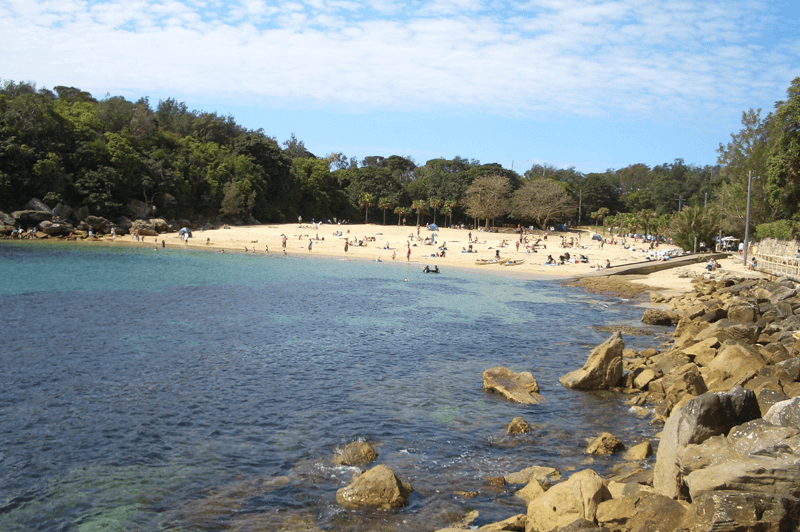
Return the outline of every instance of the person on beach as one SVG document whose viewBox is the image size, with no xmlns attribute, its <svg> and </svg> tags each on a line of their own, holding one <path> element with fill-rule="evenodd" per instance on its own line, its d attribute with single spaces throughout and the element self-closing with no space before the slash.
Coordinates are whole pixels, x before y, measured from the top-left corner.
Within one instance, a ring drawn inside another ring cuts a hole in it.
<svg viewBox="0 0 800 532">
<path fill-rule="evenodd" d="M 309 238 L 308 248 L 308 252 L 310 253 L 312 249 L 313 240 Z"/>
<path fill-rule="evenodd" d="M 347 238 L 346 237 L 344 248 L 344 252 L 347 253 L 349 248 L 349 242 Z"/>
<path fill-rule="evenodd" d="M 282 236 L 282 249 L 286 250 L 287 241 L 288 239 L 286 235 L 284 233 Z"/>
<path fill-rule="evenodd" d="M 410 244 L 407 250 L 407 262 L 411 261 L 410 260 L 411 251 L 410 248 Z"/>
</svg>

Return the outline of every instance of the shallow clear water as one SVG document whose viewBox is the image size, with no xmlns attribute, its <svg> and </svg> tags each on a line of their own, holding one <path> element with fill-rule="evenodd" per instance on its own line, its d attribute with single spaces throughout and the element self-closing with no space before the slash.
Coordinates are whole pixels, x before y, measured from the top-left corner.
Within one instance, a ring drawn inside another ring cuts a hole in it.
<svg viewBox="0 0 800 532">
<path fill-rule="evenodd" d="M 588 326 L 615 323 L 637 325 L 642 310 L 615 299 L 594 296 L 547 281 L 446 270 L 439 276 L 421 274 L 414 265 L 166 250 L 3 243 L 0 247 L 0 310 L 4 319 L 0 370 L 0 530 L 309 530 L 432 530 L 448 525 L 466 510 L 479 509 L 479 525 L 526 511 L 511 488 L 489 489 L 485 477 L 510 473 L 535 464 L 567 470 L 586 467 L 585 439 L 609 429 L 630 445 L 653 433 L 645 421 L 630 417 L 617 394 L 574 392 L 562 388 L 557 377 L 582 365 L 589 350 L 608 336 Z M 335 467 L 330 460 L 336 447 L 357 439 L 373 441 L 382 462 L 415 487 L 407 507 L 396 512 L 345 510 L 336 505 L 335 492 L 350 481 L 355 468 Z M 481 391 L 483 369 L 497 365 L 534 373 L 549 404 L 533 406 L 512 405 Z M 505 426 L 516 415 L 525 418 L 535 429 L 524 436 L 506 437 Z M 630 347 L 642 348 L 653 338 L 625 337 Z M 613 462 L 598 458 L 590 466 L 602 473 Z M 478 497 L 464 499 L 455 491 L 478 491 Z"/>
</svg>

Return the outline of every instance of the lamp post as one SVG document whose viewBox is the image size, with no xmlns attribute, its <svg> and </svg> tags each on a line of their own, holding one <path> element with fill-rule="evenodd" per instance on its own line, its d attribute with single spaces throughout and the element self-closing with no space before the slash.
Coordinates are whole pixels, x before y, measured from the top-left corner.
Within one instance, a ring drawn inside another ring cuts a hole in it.
<svg viewBox="0 0 800 532">
<path fill-rule="evenodd" d="M 749 171 L 748 180 L 747 204 L 746 217 L 745 239 L 744 243 L 743 264 L 745 266 L 747 266 L 747 260 L 749 248 L 749 234 L 750 224 L 751 202 L 752 173 L 752 171 Z"/>
</svg>

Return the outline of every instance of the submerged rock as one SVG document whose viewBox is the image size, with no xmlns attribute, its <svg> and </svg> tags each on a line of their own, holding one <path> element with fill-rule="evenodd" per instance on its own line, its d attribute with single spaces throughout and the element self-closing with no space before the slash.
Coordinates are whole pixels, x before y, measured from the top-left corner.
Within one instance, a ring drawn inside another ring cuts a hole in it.
<svg viewBox="0 0 800 532">
<path fill-rule="evenodd" d="M 346 445 L 335 454 L 333 461 L 338 465 L 348 465 L 350 466 L 370 463 L 376 460 L 378 455 L 371 445 L 365 442 L 356 441 Z"/>
</svg>

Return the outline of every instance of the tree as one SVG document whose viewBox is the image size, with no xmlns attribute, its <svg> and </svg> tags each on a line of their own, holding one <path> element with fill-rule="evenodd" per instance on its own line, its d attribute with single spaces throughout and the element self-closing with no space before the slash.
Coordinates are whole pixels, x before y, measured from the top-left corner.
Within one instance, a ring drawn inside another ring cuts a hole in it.
<svg viewBox="0 0 800 532">
<path fill-rule="evenodd" d="M 658 218 L 659 214 L 654 211 L 649 209 L 645 209 L 638 212 L 637 215 L 641 221 L 644 227 L 644 235 L 649 234 L 650 226 L 653 220 Z"/>
<path fill-rule="evenodd" d="M 768 199 L 772 205 L 778 208 L 781 215 L 786 218 L 800 215 L 800 77 L 796 77 L 787 91 L 789 97 L 787 101 L 777 103 L 773 123 L 772 133 L 774 137 L 774 141 L 769 152 L 766 175 L 766 184 L 768 195 Z"/>
<path fill-rule="evenodd" d="M 417 225 L 421 225 L 420 221 L 420 217 L 427 212 L 427 207 L 426 203 L 422 200 L 416 200 L 411 204 L 411 209 L 417 211 Z"/>
<path fill-rule="evenodd" d="M 256 192 L 252 190 L 252 184 L 246 180 L 241 181 L 231 181 L 224 186 L 224 195 L 221 206 L 220 211 L 223 215 L 228 216 L 242 217 L 250 213 L 255 203 Z"/>
<path fill-rule="evenodd" d="M 458 202 L 454 200 L 449 200 L 444 202 L 444 207 L 448 212 L 445 214 L 449 214 L 450 218 L 450 225 L 452 226 L 453 222 L 452 218 L 455 210 L 458 204 Z"/>
<path fill-rule="evenodd" d="M 402 220 L 410 213 L 410 209 L 406 207 L 399 206 L 394 208 L 394 213 L 398 215 L 398 224 L 396 225 L 400 226 Z"/>
<path fill-rule="evenodd" d="M 590 215 L 591 218 L 595 220 L 595 234 L 597 231 L 598 221 L 601 217 L 601 214 L 597 211 L 593 211 Z"/>
<path fill-rule="evenodd" d="M 541 227 L 546 227 L 550 220 L 564 217 L 574 212 L 576 205 L 563 184 L 548 178 L 538 178 L 524 184 L 514 195 L 512 201 L 512 215 L 516 218 L 527 221 L 533 221 Z"/>
<path fill-rule="evenodd" d="M 715 235 L 719 228 L 719 214 L 712 209 L 707 208 L 690 206 L 679 212 L 674 215 L 672 225 L 672 235 L 674 240 L 685 250 L 693 250 L 696 242 L 712 242 Z"/>
<path fill-rule="evenodd" d="M 430 206 L 433 210 L 434 216 L 433 222 L 435 225 L 436 221 L 436 211 L 440 206 L 441 208 L 443 201 L 437 198 L 433 198 L 429 200 L 429 204 Z"/>
<path fill-rule="evenodd" d="M 603 235 L 605 231 L 605 219 L 609 214 L 610 210 L 606 207 L 601 207 L 597 212 L 602 221 L 603 228 Z"/>
<path fill-rule="evenodd" d="M 368 210 L 371 205 L 375 202 L 375 196 L 370 193 L 363 193 L 359 201 L 359 206 L 365 209 L 365 223 L 368 223 Z"/>
<path fill-rule="evenodd" d="M 383 210 L 383 225 L 386 225 L 386 210 L 392 209 L 394 205 L 394 201 L 390 198 L 386 197 L 382 197 L 378 200 L 377 207 Z"/>
<path fill-rule="evenodd" d="M 486 222 L 486 228 L 489 228 L 490 220 L 508 213 L 510 209 L 509 194 L 511 190 L 511 184 L 509 178 L 493 174 L 477 178 L 467 190 L 463 200 L 463 204 L 468 215 L 476 219 L 484 218 Z"/>
</svg>

